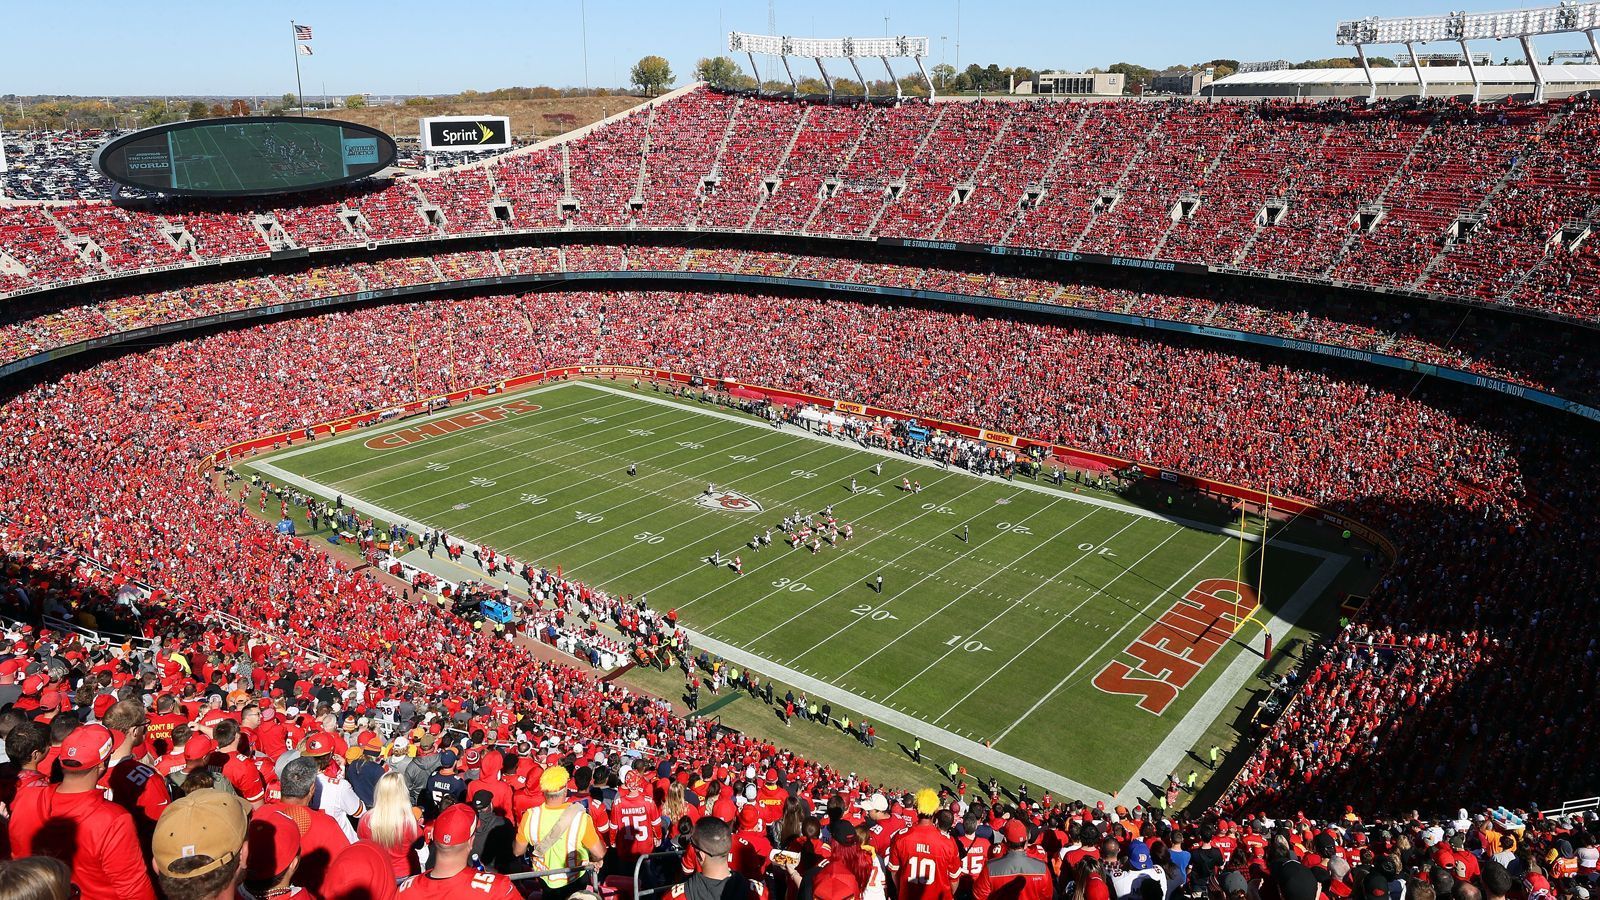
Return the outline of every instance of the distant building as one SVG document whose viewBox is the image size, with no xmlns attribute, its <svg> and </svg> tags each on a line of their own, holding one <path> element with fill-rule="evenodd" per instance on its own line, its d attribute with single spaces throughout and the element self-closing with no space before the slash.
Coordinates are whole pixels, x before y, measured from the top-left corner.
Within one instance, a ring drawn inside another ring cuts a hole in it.
<svg viewBox="0 0 1600 900">
<path fill-rule="evenodd" d="M 1159 93 L 1190 96 L 1198 94 L 1213 82 L 1213 70 L 1208 68 L 1201 70 L 1168 69 L 1154 76 L 1149 87 L 1150 91 Z"/>
<path fill-rule="evenodd" d="M 1042 95 L 1120 96 L 1125 92 L 1125 75 L 1109 73 L 1039 72 L 1031 83 L 1032 93 Z M 1018 88 L 1028 88 L 1028 82 Z"/>
</svg>

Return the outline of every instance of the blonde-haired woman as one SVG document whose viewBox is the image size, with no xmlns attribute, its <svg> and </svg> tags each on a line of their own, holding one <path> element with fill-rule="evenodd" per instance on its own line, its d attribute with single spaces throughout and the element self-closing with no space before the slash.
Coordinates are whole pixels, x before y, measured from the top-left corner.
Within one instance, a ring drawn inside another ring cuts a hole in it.
<svg viewBox="0 0 1600 900">
<path fill-rule="evenodd" d="M 359 838 L 371 840 L 388 854 L 395 877 L 400 880 L 421 873 L 418 850 L 424 832 L 417 811 L 411 804 L 403 777 L 397 772 L 389 772 L 381 776 L 375 788 L 373 805 L 360 821 L 357 830 Z"/>
<path fill-rule="evenodd" d="M 6 862 L 0 864 L 0 898 L 7 900 L 69 900 L 77 896 L 78 892 L 70 877 L 70 868 L 64 863 L 52 857 L 35 856 Z"/>
</svg>

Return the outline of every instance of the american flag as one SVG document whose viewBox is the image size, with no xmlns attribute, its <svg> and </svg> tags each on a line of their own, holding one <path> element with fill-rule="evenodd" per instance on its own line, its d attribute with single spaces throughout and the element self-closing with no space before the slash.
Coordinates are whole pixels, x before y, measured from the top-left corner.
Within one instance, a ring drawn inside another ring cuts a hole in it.
<svg viewBox="0 0 1600 900">
<path fill-rule="evenodd" d="M 301 41 L 308 41 L 312 39 L 313 35 L 312 28 L 309 26 L 294 24 L 295 39 Z"/>
</svg>

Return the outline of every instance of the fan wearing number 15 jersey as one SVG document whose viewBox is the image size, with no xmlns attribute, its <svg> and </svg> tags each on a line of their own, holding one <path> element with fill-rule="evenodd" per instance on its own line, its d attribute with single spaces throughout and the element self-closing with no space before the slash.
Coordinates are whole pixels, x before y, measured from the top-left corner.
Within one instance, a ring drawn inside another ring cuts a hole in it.
<svg viewBox="0 0 1600 900">
<path fill-rule="evenodd" d="M 961 851 L 955 840 L 935 823 L 935 818 L 941 814 L 939 798 L 932 790 L 924 789 L 916 794 L 917 823 L 894 838 L 887 859 L 888 869 L 895 881 L 898 900 L 951 900 L 956 882 L 961 872 Z"/>
<path fill-rule="evenodd" d="M 644 793 L 644 781 L 638 770 L 631 770 L 626 773 L 621 793 L 611 810 L 611 817 L 616 830 L 614 847 L 621 861 L 627 863 L 630 871 L 633 861 L 654 851 L 663 836 L 660 811 L 652 798 Z"/>
</svg>

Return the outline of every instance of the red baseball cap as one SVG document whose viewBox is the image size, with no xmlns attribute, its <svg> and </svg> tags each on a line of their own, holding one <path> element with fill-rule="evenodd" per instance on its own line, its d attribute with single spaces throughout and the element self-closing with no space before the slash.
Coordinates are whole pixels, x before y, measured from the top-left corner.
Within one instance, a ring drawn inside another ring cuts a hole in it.
<svg viewBox="0 0 1600 900">
<path fill-rule="evenodd" d="M 319 732 L 309 736 L 302 754 L 306 756 L 323 756 L 331 754 L 335 748 L 333 737 L 323 732 Z"/>
<path fill-rule="evenodd" d="M 183 747 L 183 752 L 185 760 L 190 762 L 202 760 L 210 756 L 216 749 L 217 745 L 213 739 L 201 733 L 195 732 L 189 739 Z"/>
<path fill-rule="evenodd" d="M 478 821 L 476 811 L 470 803 L 461 803 L 451 806 L 439 815 L 434 824 L 434 840 L 441 845 L 447 847 L 454 847 L 472 843 Z"/>
<path fill-rule="evenodd" d="M 766 770 L 763 781 L 767 784 L 776 784 L 779 779 L 779 774 L 775 768 L 770 768 Z"/>
<path fill-rule="evenodd" d="M 72 731 L 62 743 L 57 761 L 62 766 L 69 769 L 87 769 L 95 767 L 106 760 L 114 746 L 114 737 L 109 730 L 100 725 L 85 725 Z"/>
<path fill-rule="evenodd" d="M 1021 821 L 1017 819 L 1012 819 L 1006 825 L 1004 831 L 1004 838 L 1008 843 L 1022 844 L 1027 842 L 1028 834 L 1027 826 Z"/>
<path fill-rule="evenodd" d="M 753 803 L 748 803 L 740 809 L 739 816 L 739 823 L 741 827 L 748 828 L 753 827 L 759 823 L 759 814 Z"/>
<path fill-rule="evenodd" d="M 100 694 L 94 699 L 93 706 L 93 711 L 96 718 L 103 718 L 106 712 L 117 702 L 117 698 L 113 695 L 109 694 Z"/>
<path fill-rule="evenodd" d="M 265 880 L 274 878 L 283 873 L 298 856 L 301 850 L 301 836 L 298 825 L 285 814 L 275 811 L 266 811 L 254 817 L 249 824 L 246 833 L 246 863 L 247 877 L 254 880 Z"/>
<path fill-rule="evenodd" d="M 57 710 L 61 708 L 65 699 L 63 694 L 59 690 L 49 689 L 42 692 L 39 696 L 39 704 L 40 708 L 50 710 Z"/>
</svg>

